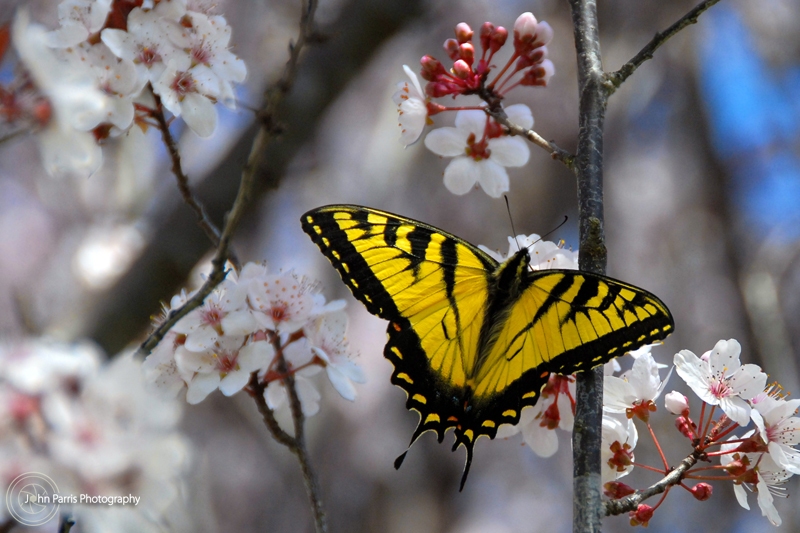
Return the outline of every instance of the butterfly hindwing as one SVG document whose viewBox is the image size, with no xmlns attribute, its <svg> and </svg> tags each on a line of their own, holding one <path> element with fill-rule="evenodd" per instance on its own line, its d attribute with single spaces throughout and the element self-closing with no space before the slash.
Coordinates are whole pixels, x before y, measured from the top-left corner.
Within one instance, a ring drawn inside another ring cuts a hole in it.
<svg viewBox="0 0 800 533">
<path fill-rule="evenodd" d="M 391 380 L 408 394 L 406 406 L 421 414 L 411 444 L 425 431 L 435 431 L 441 443 L 448 429 L 455 428 L 454 450 L 463 444 L 467 451 L 467 461 L 461 484 L 462 488 L 470 467 L 475 440 L 482 434 L 494 439 L 500 424 L 518 424 L 523 407 L 535 405 L 550 373 L 569 374 L 593 368 L 629 351 L 664 339 L 675 328 L 669 310 L 657 297 L 640 288 L 606 277 L 574 270 L 531 271 L 527 249 L 517 253 L 501 264 L 474 246 L 435 227 L 386 212 L 358 206 L 338 205 L 316 208 L 302 216 L 303 229 L 328 257 L 356 298 L 372 313 L 389 321 L 388 340 L 383 354 L 395 365 Z M 405 453 L 395 461 L 398 467 Z"/>
</svg>

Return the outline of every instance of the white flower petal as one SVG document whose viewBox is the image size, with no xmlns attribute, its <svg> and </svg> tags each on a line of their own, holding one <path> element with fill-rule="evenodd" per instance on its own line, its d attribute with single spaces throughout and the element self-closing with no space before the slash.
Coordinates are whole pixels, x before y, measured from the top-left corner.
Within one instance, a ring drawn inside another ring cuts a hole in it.
<svg viewBox="0 0 800 533">
<path fill-rule="evenodd" d="M 436 154 L 445 157 L 451 157 L 462 156 L 465 154 L 467 146 L 466 141 L 469 134 L 457 128 L 443 127 L 432 130 L 426 137 L 424 143 L 427 148 Z"/>
<path fill-rule="evenodd" d="M 744 488 L 741 484 L 734 484 L 734 491 L 737 501 L 740 505 L 742 507 L 747 510 L 751 510 L 747 501 L 747 494 Z"/>
<path fill-rule="evenodd" d="M 719 400 L 719 404 L 725 413 L 729 418 L 743 427 L 749 424 L 751 408 L 744 399 L 734 396 L 729 396 Z"/>
<path fill-rule="evenodd" d="M 482 188 L 490 197 L 497 198 L 509 190 L 509 179 L 506 170 L 500 165 L 490 159 L 477 162 L 478 174 L 478 182 Z"/>
<path fill-rule="evenodd" d="M 243 370 L 236 370 L 228 373 L 219 383 L 219 390 L 226 396 L 230 396 L 242 390 L 247 384 L 250 378 L 250 373 Z"/>
<path fill-rule="evenodd" d="M 416 96 L 420 99 L 424 100 L 425 94 L 421 86 L 417 76 L 407 65 L 403 65 L 404 71 L 411 81 L 413 86 L 416 91 Z"/>
<path fill-rule="evenodd" d="M 454 158 L 447 166 L 444 173 L 444 183 L 447 189 L 454 194 L 459 195 L 463 195 L 471 191 L 479 179 L 480 173 L 477 163 L 470 158 L 463 156 Z"/>
<path fill-rule="evenodd" d="M 210 374 L 198 374 L 188 383 L 187 398 L 187 402 L 191 404 L 197 404 L 203 400 L 212 392 L 218 388 L 220 381 L 220 377 L 218 373 L 212 373 Z"/>
<path fill-rule="evenodd" d="M 348 378 L 340 369 L 335 366 L 328 365 L 326 368 L 327 374 L 330 381 L 333 386 L 342 397 L 347 400 L 354 401 L 356 397 L 356 391 L 350 380 Z"/>
<path fill-rule="evenodd" d="M 499 138 L 489 140 L 488 147 L 491 152 L 490 160 L 500 165 L 507 167 L 519 167 L 525 165 L 528 161 L 530 153 L 527 143 L 523 139 L 516 137 L 503 136 Z"/>
<path fill-rule="evenodd" d="M 530 129 L 533 128 L 534 122 L 530 108 L 523 104 L 515 104 L 505 108 L 506 115 L 508 116 L 509 121 L 526 129 Z"/>
<path fill-rule="evenodd" d="M 208 98 L 196 93 L 191 93 L 186 95 L 180 106 L 182 116 L 187 125 L 200 137 L 208 137 L 212 135 L 216 128 L 217 120 L 217 113 L 213 103 Z"/>
<path fill-rule="evenodd" d="M 760 473 L 758 473 L 757 494 L 757 500 L 763 516 L 767 517 L 771 524 L 775 526 L 780 526 L 782 522 L 780 517 L 773 503 L 773 499 L 766 482 Z"/>
<path fill-rule="evenodd" d="M 465 138 L 471 133 L 475 135 L 479 141 L 483 136 L 487 122 L 487 116 L 485 112 L 481 110 L 462 110 L 457 112 L 455 123 L 456 128 L 466 133 Z"/>
</svg>

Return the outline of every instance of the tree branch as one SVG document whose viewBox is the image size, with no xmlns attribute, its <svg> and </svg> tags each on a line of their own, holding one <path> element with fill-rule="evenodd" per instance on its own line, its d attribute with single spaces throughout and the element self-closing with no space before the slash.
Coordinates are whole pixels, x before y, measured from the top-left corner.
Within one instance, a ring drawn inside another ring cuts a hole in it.
<svg viewBox="0 0 800 533">
<path fill-rule="evenodd" d="M 656 33 L 652 40 L 635 56 L 617 71 L 606 75 L 606 78 L 609 83 L 609 95 L 613 93 L 629 77 L 633 74 L 635 70 L 645 62 L 653 57 L 653 53 L 669 39 L 686 27 L 697 22 L 700 15 L 721 0 L 704 0 L 666 30 L 660 33 Z"/>
<path fill-rule="evenodd" d="M 485 112 L 492 117 L 498 123 L 506 127 L 509 135 L 516 135 L 524 137 L 534 144 L 548 151 L 553 159 L 561 161 L 568 168 L 572 169 L 574 157 L 571 153 L 558 147 L 555 143 L 546 140 L 533 130 L 526 129 L 510 121 L 500 106 L 495 111 L 486 107 Z"/>
<path fill-rule="evenodd" d="M 579 265 L 582 270 L 605 275 L 606 261 L 603 222 L 603 131 L 607 93 L 600 52 L 596 0 L 570 0 L 577 56 L 580 99 L 579 110 L 579 131 L 578 146 L 573 167 L 578 184 L 579 222 L 580 240 Z M 573 440 L 573 533 L 599 533 L 603 508 L 601 497 L 600 455 L 602 420 L 603 375 L 602 367 L 576 374 L 577 393 Z"/>
<path fill-rule="evenodd" d="M 621 500 L 614 500 L 605 502 L 604 507 L 604 512 L 605 516 L 617 515 L 636 510 L 641 502 L 651 497 L 665 492 L 668 487 L 679 484 L 688 470 L 698 463 L 699 455 L 698 451 L 693 453 L 684 459 L 678 467 L 673 470 L 660 481 L 646 489 L 641 490 Z"/>
</svg>

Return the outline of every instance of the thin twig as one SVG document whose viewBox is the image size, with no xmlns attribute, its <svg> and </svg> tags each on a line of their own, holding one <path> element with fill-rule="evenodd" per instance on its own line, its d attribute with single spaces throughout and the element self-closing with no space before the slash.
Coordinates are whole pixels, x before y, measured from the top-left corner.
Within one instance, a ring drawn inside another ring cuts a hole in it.
<svg viewBox="0 0 800 533">
<path fill-rule="evenodd" d="M 262 125 L 256 135 L 247 161 L 243 168 L 238 193 L 231 210 L 226 216 L 223 230 L 220 236 L 216 254 L 212 261 L 212 272 L 199 291 L 192 296 L 181 308 L 172 311 L 169 316 L 140 346 L 137 355 L 147 356 L 179 319 L 201 305 L 204 299 L 226 276 L 226 264 L 230 256 L 230 243 L 244 213 L 251 203 L 256 181 L 257 172 L 268 144 L 281 131 L 274 118 L 279 105 L 292 86 L 295 78 L 300 51 L 314 35 L 313 19 L 317 4 L 316 0 L 308 0 L 302 12 L 298 39 L 296 44 L 290 46 L 290 57 L 280 79 L 272 86 L 265 89 L 264 100 L 261 109 L 257 114 Z"/>
<path fill-rule="evenodd" d="M 289 404 L 293 420 L 295 433 L 294 439 L 294 445 L 289 448 L 296 455 L 300 463 L 308 498 L 311 505 L 315 520 L 315 528 L 317 533 L 323 533 L 327 531 L 327 521 L 322 504 L 319 485 L 310 461 L 310 457 L 306 447 L 304 431 L 304 416 L 301 403 L 297 392 L 294 374 L 290 373 L 282 351 L 279 345 L 276 350 L 277 356 L 277 371 L 286 377 L 282 378 L 289 395 Z M 279 338 L 274 341 L 279 343 Z"/>
<path fill-rule="evenodd" d="M 516 135 L 524 137 L 534 144 L 548 151 L 553 159 L 558 160 L 565 164 L 568 168 L 572 169 L 574 155 L 560 148 L 552 142 L 546 140 L 533 130 L 526 129 L 510 121 L 504 111 L 500 108 L 493 110 L 485 107 L 485 112 L 494 118 L 496 122 L 506 127 L 509 135 Z"/>
<path fill-rule="evenodd" d="M 675 485 L 680 484 L 687 471 L 697 463 L 701 452 L 694 452 L 684 459 L 678 467 L 673 470 L 657 483 L 645 489 L 639 491 L 623 499 L 604 502 L 604 516 L 617 515 L 636 510 L 641 502 L 649 498 L 662 493 L 666 491 L 668 487 Z"/>
<path fill-rule="evenodd" d="M 278 442 L 291 449 L 295 446 L 295 439 L 281 428 L 274 416 L 274 414 L 267 404 L 264 395 L 266 388 L 264 384 L 259 382 L 256 371 L 251 376 L 249 388 L 253 397 L 268 429 L 273 436 Z"/>
<path fill-rule="evenodd" d="M 612 94 L 626 79 L 632 75 L 634 71 L 646 61 L 653 58 L 653 53 L 669 39 L 686 27 L 697 22 L 700 15 L 721 0 L 704 0 L 671 26 L 663 32 L 657 33 L 649 43 L 629 61 L 621 67 L 618 71 L 606 74 L 606 78 L 609 83 L 609 94 Z"/>
<path fill-rule="evenodd" d="M 189 186 L 189 180 L 182 168 L 181 156 L 176 142 L 171 134 L 168 121 L 166 120 L 162 103 L 160 96 L 151 90 L 156 104 L 152 114 L 159 126 L 164 144 L 166 147 L 172 162 L 172 172 L 176 179 L 179 190 L 185 203 L 195 212 L 199 225 L 204 231 L 214 246 L 218 246 L 220 239 L 220 231 L 209 217 L 203 205 L 193 194 Z"/>
</svg>

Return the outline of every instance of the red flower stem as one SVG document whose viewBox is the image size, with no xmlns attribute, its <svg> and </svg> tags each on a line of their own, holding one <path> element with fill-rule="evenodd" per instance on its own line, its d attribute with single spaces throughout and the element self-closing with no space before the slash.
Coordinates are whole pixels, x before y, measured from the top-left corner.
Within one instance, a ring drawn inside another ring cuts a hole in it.
<svg viewBox="0 0 800 533">
<path fill-rule="evenodd" d="M 725 455 L 729 455 L 736 452 L 735 448 L 734 450 L 726 451 L 709 452 L 705 454 L 709 457 L 713 457 Z M 738 442 L 742 442 L 744 441 L 740 441 Z"/>
<path fill-rule="evenodd" d="M 522 70 L 521 68 L 516 67 L 497 88 L 497 91 L 501 91 L 503 87 L 507 83 L 512 79 L 514 75 Z"/>
<path fill-rule="evenodd" d="M 669 470 L 669 466 L 662 449 L 649 422 L 645 423 L 654 441 L 654 443 L 660 455 L 665 468 L 665 472 Z"/>
<path fill-rule="evenodd" d="M 717 406 L 712 406 L 712 408 L 710 412 L 704 429 L 701 435 L 701 444 L 705 441 L 707 434 L 708 431 L 710 427 L 716 407 Z"/>
<path fill-rule="evenodd" d="M 672 486 L 667 486 L 666 489 L 658 502 L 652 509 L 654 511 L 660 506 L 665 499 L 670 490 L 671 490 Z"/>
<path fill-rule="evenodd" d="M 630 463 L 636 467 L 656 472 L 660 474 L 666 474 L 665 470 L 657 469 L 657 468 L 642 464 L 634 462 Z"/>
<path fill-rule="evenodd" d="M 515 51 L 505 66 L 501 71 L 496 77 L 492 83 L 487 86 L 488 89 L 493 89 L 498 80 L 504 75 L 506 71 L 519 56 L 519 54 Z"/>
<path fill-rule="evenodd" d="M 519 86 L 522 80 L 519 81 L 510 86 L 506 89 L 505 90 L 500 92 L 501 95 L 505 95 L 506 94 L 510 91 L 514 89 L 515 87 Z"/>
<path fill-rule="evenodd" d="M 710 466 L 695 468 L 692 469 L 691 472 L 697 472 L 707 470 L 725 470 L 727 466 L 720 465 L 716 465 L 714 466 Z"/>
<path fill-rule="evenodd" d="M 703 423 L 705 412 L 706 407 L 706 403 L 704 402 L 703 401 L 702 405 L 700 417 L 698 423 L 698 429 L 701 430 L 703 429 Z M 703 439 L 703 435 L 698 435 L 699 439 L 702 444 Z M 688 421 L 688 417 L 687 415 L 687 419 Z"/>
<path fill-rule="evenodd" d="M 702 445 L 703 449 L 707 448 L 708 446 L 722 444 L 718 441 L 740 426 L 735 422 L 732 426 L 719 433 L 715 438 L 715 440 L 706 445 Z M 727 443 L 736 442 L 742 442 L 744 439 L 740 439 L 733 441 L 727 441 Z"/>
<path fill-rule="evenodd" d="M 698 476 L 687 474 L 684 475 L 684 479 L 691 479 L 703 481 L 718 481 L 733 480 L 737 479 L 736 476 L 728 475 L 730 476 Z"/>
</svg>

